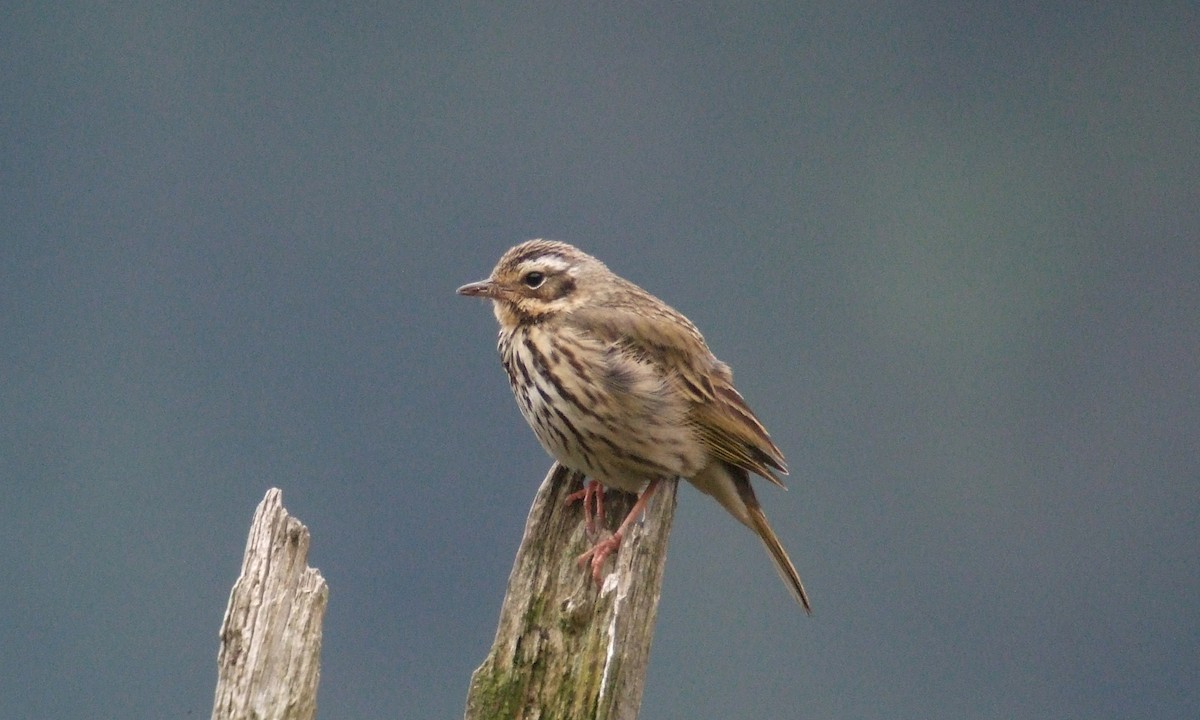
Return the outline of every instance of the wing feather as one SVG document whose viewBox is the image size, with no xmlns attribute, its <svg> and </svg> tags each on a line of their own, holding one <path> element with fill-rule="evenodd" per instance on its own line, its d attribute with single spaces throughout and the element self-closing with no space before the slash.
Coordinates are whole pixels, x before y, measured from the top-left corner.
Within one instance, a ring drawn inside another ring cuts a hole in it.
<svg viewBox="0 0 1200 720">
<path fill-rule="evenodd" d="M 775 472 L 788 474 L 784 456 L 733 384 L 731 370 L 711 353 L 700 333 L 688 319 L 635 285 L 627 284 L 625 293 L 617 294 L 611 302 L 594 304 L 574 309 L 567 322 L 575 328 L 658 366 L 689 401 L 687 420 L 694 426 L 697 436 L 714 457 L 759 475 L 783 487 Z M 634 296 L 634 301 L 617 299 Z"/>
</svg>

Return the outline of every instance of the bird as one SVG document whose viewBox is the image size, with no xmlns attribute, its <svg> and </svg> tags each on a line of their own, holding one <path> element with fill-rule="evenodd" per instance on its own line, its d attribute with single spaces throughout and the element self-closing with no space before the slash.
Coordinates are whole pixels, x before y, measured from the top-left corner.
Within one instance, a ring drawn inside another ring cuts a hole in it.
<svg viewBox="0 0 1200 720">
<path fill-rule="evenodd" d="M 616 532 L 577 558 L 581 567 L 590 563 L 593 576 L 599 583 L 605 558 L 618 550 L 622 539 L 662 481 L 681 477 L 712 498 L 759 537 L 790 593 L 809 615 L 813 609 L 798 572 L 766 518 L 749 479 L 752 473 L 782 488 L 778 474 L 788 474 L 784 455 L 734 386 L 731 368 L 713 355 L 697 327 L 681 313 L 637 285 L 613 273 L 602 261 L 565 242 L 534 238 L 505 251 L 488 278 L 457 288 L 458 295 L 490 299 L 499 327 L 497 347 L 518 407 L 544 449 L 560 464 L 589 478 L 582 491 L 571 496 L 583 499 L 586 518 L 590 503 L 599 503 L 604 487 L 638 494 L 637 501 Z"/>
</svg>

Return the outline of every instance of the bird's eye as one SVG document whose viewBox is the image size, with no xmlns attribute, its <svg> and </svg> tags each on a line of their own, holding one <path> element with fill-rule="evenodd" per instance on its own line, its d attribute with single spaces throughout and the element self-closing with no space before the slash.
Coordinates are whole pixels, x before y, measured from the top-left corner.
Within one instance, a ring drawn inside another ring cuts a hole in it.
<svg viewBox="0 0 1200 720">
<path fill-rule="evenodd" d="M 545 280 L 545 276 L 542 272 L 536 271 L 530 271 L 523 276 L 522 281 L 526 286 L 532 289 L 535 289 L 542 285 Z"/>
</svg>

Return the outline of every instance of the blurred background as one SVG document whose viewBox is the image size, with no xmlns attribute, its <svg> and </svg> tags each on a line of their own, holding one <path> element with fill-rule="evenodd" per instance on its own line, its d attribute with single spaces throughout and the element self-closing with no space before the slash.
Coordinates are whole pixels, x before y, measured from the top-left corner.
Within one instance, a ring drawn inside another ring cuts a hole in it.
<svg viewBox="0 0 1200 720">
<path fill-rule="evenodd" d="M 190 4 L 9 3 L 0 26 L 0 569 L 0 718 L 203 718 L 211 711 L 219 626 L 255 505 L 272 485 L 314 535 L 310 560 L 331 584 L 319 701 L 323 718 L 460 717 L 470 673 L 485 657 L 528 506 L 549 462 L 516 410 L 494 349 L 495 324 L 487 304 L 453 295 L 459 284 L 485 277 L 506 247 L 533 236 L 570 240 L 687 314 L 702 330 L 790 461 L 789 493 L 759 483 L 761 500 L 812 593 L 816 614 L 806 619 L 781 585 L 756 539 L 695 490 L 681 489 L 642 714 L 644 718 L 1198 718 L 1200 713 L 1200 13 L 1192 2 L 1130 7 L 1033 3 L 703 3 Z"/>
</svg>

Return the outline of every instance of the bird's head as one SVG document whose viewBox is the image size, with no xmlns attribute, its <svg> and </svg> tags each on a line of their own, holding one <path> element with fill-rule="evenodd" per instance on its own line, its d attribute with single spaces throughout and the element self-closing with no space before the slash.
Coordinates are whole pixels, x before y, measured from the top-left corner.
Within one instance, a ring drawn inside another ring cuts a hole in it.
<svg viewBox="0 0 1200 720">
<path fill-rule="evenodd" d="M 583 303 L 596 279 L 610 274 L 606 267 L 597 259 L 566 243 L 546 240 L 530 240 L 513 247 L 503 255 L 487 279 L 459 287 L 457 293 L 461 295 L 489 298 L 494 302 L 496 316 L 502 326 L 509 327 L 526 322 L 541 322 L 556 315 L 567 312 Z"/>
</svg>

